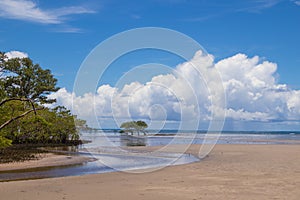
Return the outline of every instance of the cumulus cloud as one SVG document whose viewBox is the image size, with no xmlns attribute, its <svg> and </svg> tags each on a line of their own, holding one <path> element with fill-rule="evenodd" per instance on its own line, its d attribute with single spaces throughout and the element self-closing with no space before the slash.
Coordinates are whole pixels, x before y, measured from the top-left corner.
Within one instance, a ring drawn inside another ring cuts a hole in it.
<svg viewBox="0 0 300 200">
<path fill-rule="evenodd" d="M 215 63 L 212 55 L 205 55 L 200 51 L 195 54 L 194 58 L 187 62 L 178 65 L 173 74 L 159 75 L 153 77 L 151 81 L 143 84 L 138 82 L 129 83 L 122 88 L 118 88 L 107 85 L 103 85 L 99 87 L 96 94 L 89 93 L 79 97 L 63 88 L 50 96 L 57 99 L 57 104 L 61 104 L 67 107 L 80 117 L 89 120 L 95 115 L 101 118 L 138 118 L 169 121 L 194 120 L 199 116 L 201 121 L 206 121 L 211 119 L 212 112 L 226 112 L 226 119 L 250 121 L 287 121 L 299 120 L 300 116 L 300 90 L 291 90 L 287 85 L 278 83 L 277 76 L 277 64 L 263 60 L 257 56 L 250 58 L 244 54 L 238 54 Z M 221 107 L 222 101 L 226 101 L 222 97 L 215 98 L 221 90 L 225 91 L 227 104 L 226 108 Z M 220 74 L 222 78 L 222 88 L 218 83 L 217 74 L 211 69 L 216 69 Z M 213 103 L 212 98 L 216 99 Z"/>
<path fill-rule="evenodd" d="M 266 61 L 260 62 L 259 57 L 248 58 L 245 54 L 238 54 L 234 56 L 220 61 L 214 66 L 219 70 L 222 75 L 225 89 L 227 96 L 227 107 L 229 111 L 227 116 L 235 119 L 268 121 L 273 120 L 295 120 L 300 117 L 298 100 L 300 100 L 299 91 L 289 89 L 287 85 L 283 84 L 278 84 L 277 76 L 276 72 L 277 68 L 277 64 Z"/>
<path fill-rule="evenodd" d="M 77 6 L 65 7 L 56 9 L 46 10 L 39 8 L 37 4 L 33 1 L 29 0 L 0 0 L 0 17 L 34 22 L 45 24 L 60 24 L 64 22 L 64 17 L 68 15 L 81 14 L 94 13 L 94 11 L 81 6 Z"/>
<path fill-rule="evenodd" d="M 17 51 L 11 51 L 4 54 L 6 55 L 8 59 L 17 58 L 27 58 L 28 56 L 28 54 L 23 52 Z"/>
</svg>

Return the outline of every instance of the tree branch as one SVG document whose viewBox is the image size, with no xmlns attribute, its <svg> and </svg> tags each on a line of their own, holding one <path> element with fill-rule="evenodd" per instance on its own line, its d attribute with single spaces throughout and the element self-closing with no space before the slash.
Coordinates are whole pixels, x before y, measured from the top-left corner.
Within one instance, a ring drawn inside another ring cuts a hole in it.
<svg viewBox="0 0 300 200">
<path fill-rule="evenodd" d="M 35 114 L 36 116 L 36 110 L 33 100 L 32 100 L 28 98 L 9 98 L 7 99 L 6 99 L 0 102 L 0 106 L 1 106 L 6 103 L 10 101 L 26 101 L 30 103 L 32 107 L 32 110 Z"/>
<path fill-rule="evenodd" d="M 2 129 L 14 121 L 18 119 L 23 117 L 32 112 L 35 112 L 36 115 L 36 110 L 41 110 L 45 108 L 35 108 L 30 110 L 29 110 L 20 115 L 9 120 L 4 123 L 0 126 L 0 130 Z"/>
<path fill-rule="evenodd" d="M 26 98 L 6 98 L 8 99 L 3 99 L 5 100 L 1 101 L 0 106 L 1 106 L 6 103 L 10 101 L 25 101 L 30 102 L 33 100 Z"/>
</svg>

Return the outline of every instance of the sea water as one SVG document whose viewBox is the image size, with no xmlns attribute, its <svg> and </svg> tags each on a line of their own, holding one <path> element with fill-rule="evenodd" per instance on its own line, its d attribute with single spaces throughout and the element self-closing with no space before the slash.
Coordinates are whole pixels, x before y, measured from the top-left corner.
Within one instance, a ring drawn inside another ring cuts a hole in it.
<svg viewBox="0 0 300 200">
<path fill-rule="evenodd" d="M 48 167 L 36 169 L 20 170 L 5 172 L 0 172 L 0 181 L 5 181 L 31 179 L 55 177 L 83 175 L 88 174 L 104 173 L 116 171 L 122 171 L 139 170 L 143 172 L 171 165 L 176 165 L 189 163 L 198 161 L 200 159 L 189 154 L 165 152 L 138 150 L 142 148 L 126 148 L 127 144 L 126 140 L 114 130 L 94 130 L 90 131 L 83 131 L 81 134 L 82 139 L 91 142 L 82 145 L 72 152 L 68 152 L 57 149 L 56 152 L 70 154 L 77 156 L 83 155 L 95 158 L 98 161 L 88 162 L 82 164 L 65 167 Z M 146 136 L 136 137 L 141 139 L 145 146 L 157 146 L 178 145 L 203 144 L 204 141 L 220 144 L 300 144 L 300 132 L 225 132 L 220 135 L 216 133 L 195 132 L 187 131 L 178 133 L 178 131 L 172 130 L 167 131 L 165 130 L 158 133 L 154 131 L 150 132 Z"/>
</svg>

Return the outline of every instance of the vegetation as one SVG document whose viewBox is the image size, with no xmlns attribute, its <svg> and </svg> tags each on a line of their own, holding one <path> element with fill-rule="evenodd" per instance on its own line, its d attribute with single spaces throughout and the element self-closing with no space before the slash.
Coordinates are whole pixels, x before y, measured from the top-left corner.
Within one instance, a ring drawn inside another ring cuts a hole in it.
<svg viewBox="0 0 300 200">
<path fill-rule="evenodd" d="M 146 132 L 145 130 L 148 126 L 146 122 L 142 121 L 128 121 L 130 122 L 126 122 L 122 123 L 120 128 L 123 129 L 119 132 L 124 133 L 131 133 L 132 135 L 136 132 L 139 135 L 141 131 L 145 136 Z"/>
<path fill-rule="evenodd" d="M 86 124 L 86 120 L 78 119 L 76 115 L 73 115 L 75 121 L 75 125 L 78 131 L 79 130 L 92 130 L 92 128 L 91 128 Z"/>
<path fill-rule="evenodd" d="M 86 127 L 84 120 L 78 119 L 74 116 L 64 107 L 49 108 L 44 105 L 56 102 L 56 99 L 49 99 L 48 95 L 60 89 L 56 85 L 57 81 L 48 69 L 44 70 L 38 64 L 34 64 L 30 58 L 20 58 L 8 59 L 3 52 L 0 52 L 0 150 L 0 157 L 4 153 L 3 149 L 12 145 L 19 144 L 75 144 L 79 143 L 79 135 L 76 129 L 74 119 L 82 127 Z"/>
</svg>

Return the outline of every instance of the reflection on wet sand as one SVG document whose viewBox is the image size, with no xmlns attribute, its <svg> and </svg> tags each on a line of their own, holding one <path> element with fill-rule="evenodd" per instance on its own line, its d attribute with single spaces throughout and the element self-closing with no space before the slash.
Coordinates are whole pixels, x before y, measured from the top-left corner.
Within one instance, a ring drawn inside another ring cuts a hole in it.
<svg viewBox="0 0 300 200">
<path fill-rule="evenodd" d="M 121 135 L 120 138 L 121 146 L 146 146 L 147 142 L 147 137 L 143 136 L 136 136 L 124 134 L 125 135 Z"/>
</svg>

